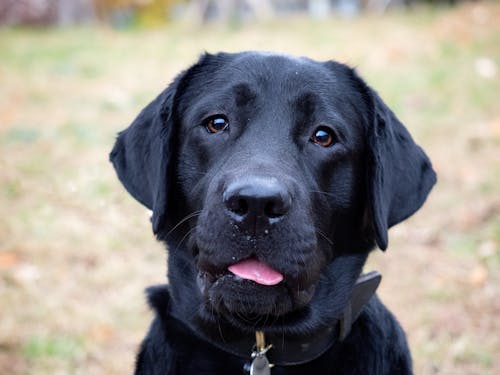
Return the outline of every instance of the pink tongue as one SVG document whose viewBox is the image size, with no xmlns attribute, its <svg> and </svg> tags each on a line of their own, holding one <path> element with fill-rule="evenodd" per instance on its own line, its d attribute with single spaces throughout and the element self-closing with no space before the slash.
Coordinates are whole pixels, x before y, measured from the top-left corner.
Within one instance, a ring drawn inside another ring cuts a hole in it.
<svg viewBox="0 0 500 375">
<path fill-rule="evenodd" d="M 283 280 L 283 275 L 273 269 L 272 268 L 256 259 L 248 259 L 239 262 L 228 267 L 229 271 L 243 279 L 248 279 L 253 281 L 259 284 L 266 285 L 275 285 Z"/>
</svg>

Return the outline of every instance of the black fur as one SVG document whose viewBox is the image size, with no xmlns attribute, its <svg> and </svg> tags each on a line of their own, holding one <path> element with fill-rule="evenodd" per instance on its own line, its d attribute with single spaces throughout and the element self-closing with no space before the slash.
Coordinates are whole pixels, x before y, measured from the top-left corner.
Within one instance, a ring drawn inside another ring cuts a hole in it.
<svg viewBox="0 0 500 375">
<path fill-rule="evenodd" d="M 240 374 L 246 360 L 221 351 L 211 344 L 243 335 L 252 335 L 255 330 L 311 337 L 338 321 L 369 253 L 376 246 L 386 250 L 388 228 L 402 221 L 421 207 L 436 179 L 429 160 L 401 123 L 375 92 L 364 83 L 351 68 L 335 62 L 322 62 L 270 53 L 247 52 L 235 54 L 204 55 L 195 65 L 179 75 L 169 87 L 144 109 L 130 127 L 120 133 L 110 157 L 122 183 L 137 200 L 152 210 L 153 232 L 169 247 L 168 286 L 149 289 L 149 300 L 157 315 L 138 355 L 136 374 Z M 344 341 L 336 343 L 318 359 L 302 365 L 274 367 L 272 374 L 411 374 L 411 359 L 403 331 L 391 314 L 375 296 L 370 301 Z M 266 263 L 285 277 L 278 285 L 265 286 L 246 280 L 239 280 L 226 270 L 232 264 L 251 257 Z M 332 135 L 333 144 L 325 148 L 311 140 L 319 129 L 324 129 Z M 207 125 L 213 116 L 227 120 L 228 128 L 218 133 L 207 132 Z"/>
</svg>

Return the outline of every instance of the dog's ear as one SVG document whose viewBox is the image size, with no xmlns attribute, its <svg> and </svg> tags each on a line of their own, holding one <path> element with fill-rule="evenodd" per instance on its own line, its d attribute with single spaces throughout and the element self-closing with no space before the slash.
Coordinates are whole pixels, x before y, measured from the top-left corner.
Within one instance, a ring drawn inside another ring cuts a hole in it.
<svg viewBox="0 0 500 375">
<path fill-rule="evenodd" d="M 209 75 L 215 70 L 221 62 L 228 59 L 228 54 L 221 54 L 213 55 L 206 53 L 201 55 L 199 60 L 188 69 L 180 73 L 175 79 L 156 99 L 146 106 L 128 128 L 120 132 L 110 155 L 110 159 L 120 180 L 130 194 L 153 212 L 152 219 L 153 230 L 156 235 L 165 224 L 167 219 L 167 207 L 170 199 L 176 199 L 169 196 L 169 188 L 174 185 L 175 173 L 174 163 L 176 131 L 175 126 L 176 110 L 191 79 L 202 73 Z"/>
<path fill-rule="evenodd" d="M 416 144 L 407 130 L 376 92 L 370 89 L 370 93 L 373 109 L 372 123 L 369 127 L 367 136 L 368 176 L 368 199 L 373 223 L 376 242 L 379 248 L 386 250 L 388 243 L 388 228 L 404 220 L 418 210 L 424 202 L 436 180 L 436 176 L 429 159 L 422 149 Z"/>
<path fill-rule="evenodd" d="M 163 224 L 165 219 L 168 200 L 168 189 L 171 184 L 172 168 L 171 162 L 173 151 L 174 129 L 172 117 L 172 107 L 179 83 L 185 73 L 181 73 L 159 96 L 143 109 L 130 126 L 119 134 L 110 155 L 110 159 L 117 173 L 119 179 L 130 194 L 153 212 L 152 219 L 153 230 L 156 234 Z"/>
</svg>

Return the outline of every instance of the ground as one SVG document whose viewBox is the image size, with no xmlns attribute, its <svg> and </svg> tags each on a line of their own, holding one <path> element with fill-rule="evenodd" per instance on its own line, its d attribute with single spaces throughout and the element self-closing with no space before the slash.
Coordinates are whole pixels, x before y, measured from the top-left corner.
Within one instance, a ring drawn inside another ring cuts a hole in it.
<svg viewBox="0 0 500 375">
<path fill-rule="evenodd" d="M 423 209 L 406 222 L 391 229 L 389 250 L 372 254 L 367 269 L 378 269 L 384 276 L 379 294 L 404 325 L 415 358 L 415 374 L 500 374 L 500 151 L 500 4 L 476 1 L 455 8 L 399 10 L 382 16 L 373 14 L 347 20 L 335 17 L 319 21 L 297 18 L 252 25 L 213 25 L 202 29 L 184 23 L 152 30 L 113 30 L 106 27 L 51 30 L 0 30 L 0 287 L 0 374 L 131 374 L 135 352 L 152 316 L 143 299 L 143 287 L 165 281 L 166 253 L 152 236 L 147 211 L 129 197 L 117 180 L 107 159 L 117 132 L 129 124 L 137 112 L 168 84 L 175 74 L 194 61 L 202 51 L 257 49 L 275 50 L 322 59 L 335 59 L 353 65 L 392 107 L 432 159 L 440 180 Z"/>
</svg>

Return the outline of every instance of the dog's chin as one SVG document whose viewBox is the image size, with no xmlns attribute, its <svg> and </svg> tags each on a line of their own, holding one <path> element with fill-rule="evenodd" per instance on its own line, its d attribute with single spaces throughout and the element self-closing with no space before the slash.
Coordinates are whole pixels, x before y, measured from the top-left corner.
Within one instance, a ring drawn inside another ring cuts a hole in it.
<svg viewBox="0 0 500 375">
<path fill-rule="evenodd" d="M 212 314 L 214 313 L 239 326 L 264 327 L 271 324 L 285 316 L 299 312 L 309 305 L 315 291 L 315 284 L 301 291 L 288 285 L 284 282 L 272 286 L 260 285 L 250 280 L 246 280 L 229 273 L 215 276 L 205 273 L 199 273 L 197 282 L 205 302 L 204 307 Z"/>
</svg>

